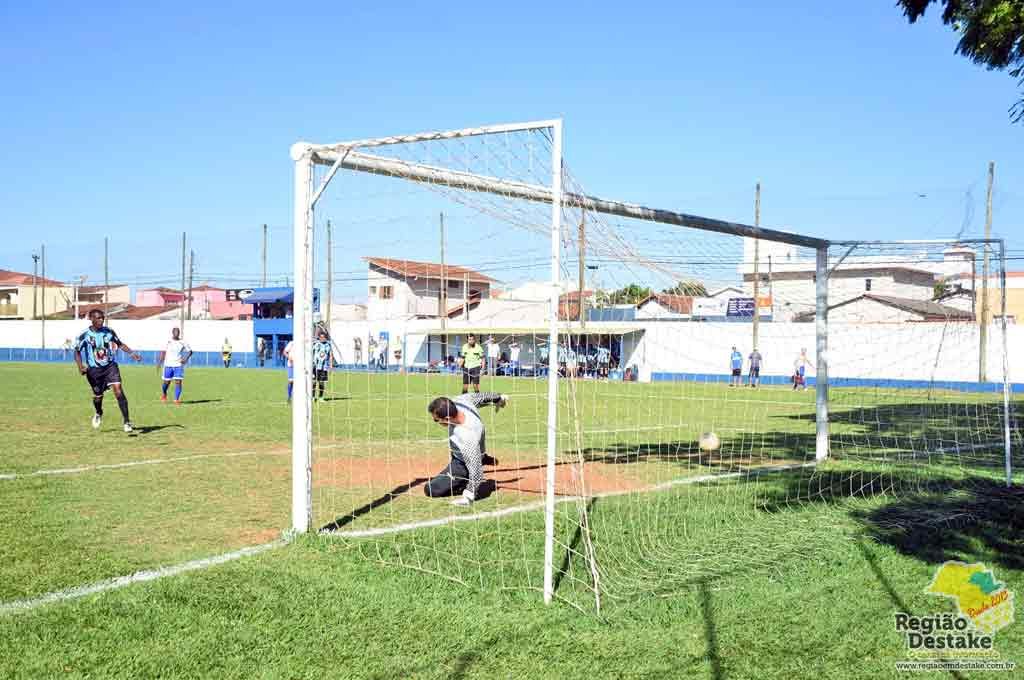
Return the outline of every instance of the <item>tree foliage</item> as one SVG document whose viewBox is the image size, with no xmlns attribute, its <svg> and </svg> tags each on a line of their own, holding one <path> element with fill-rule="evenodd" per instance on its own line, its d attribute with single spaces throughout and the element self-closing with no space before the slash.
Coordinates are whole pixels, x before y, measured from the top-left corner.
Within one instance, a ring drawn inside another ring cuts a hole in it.
<svg viewBox="0 0 1024 680">
<path fill-rule="evenodd" d="M 1024 0 L 897 0 L 908 20 L 913 23 L 923 16 L 930 5 L 934 3 L 943 6 L 942 21 L 960 34 L 956 52 L 989 69 L 1007 70 L 1012 77 L 1017 78 L 1020 86 L 1024 91 Z M 1010 108 L 1011 119 L 1016 123 L 1024 119 L 1024 96 Z"/>
<path fill-rule="evenodd" d="M 700 297 L 707 297 L 708 293 L 705 285 L 700 280 L 680 280 L 676 286 L 669 288 L 663 289 L 662 293 L 669 294 Z"/>
<path fill-rule="evenodd" d="M 632 283 L 624 287 L 613 291 L 598 291 L 595 300 L 598 307 L 603 307 L 618 304 L 637 304 L 653 293 L 652 289 L 636 283 Z"/>
</svg>

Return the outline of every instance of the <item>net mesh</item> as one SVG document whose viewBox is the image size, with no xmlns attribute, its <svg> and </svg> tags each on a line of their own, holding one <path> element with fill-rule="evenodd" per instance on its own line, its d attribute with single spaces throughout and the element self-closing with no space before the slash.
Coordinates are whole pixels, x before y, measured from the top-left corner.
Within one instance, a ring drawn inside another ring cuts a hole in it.
<svg viewBox="0 0 1024 680">
<path fill-rule="evenodd" d="M 549 344 L 552 285 L 552 130 L 543 128 L 467 136 L 433 135 L 322 151 L 314 186 L 320 186 L 340 154 L 345 159 L 316 207 L 315 282 L 326 294 L 319 321 L 331 333 L 333 367 L 313 416 L 313 501 L 315 526 L 371 559 L 484 588 L 535 590 L 543 585 L 548 381 L 558 380 L 555 476 L 554 595 L 585 610 L 748 571 L 759 573 L 827 553 L 828 545 L 802 538 L 831 520 L 823 508 L 954 484 L 991 483 L 1003 466 L 1005 413 L 999 385 L 979 391 L 978 275 L 983 249 L 954 244 L 833 246 L 829 251 L 830 460 L 816 461 L 816 395 L 815 252 L 807 248 L 596 212 L 568 164 L 564 164 L 558 278 L 558 345 Z M 491 458 L 475 502 L 465 508 L 423 493 L 450 461 L 448 434 L 426 411 L 432 398 L 461 394 L 464 376 L 458 361 L 472 331 L 484 350 L 480 390 L 508 396 L 507 408 L 480 407 Z M 994 330 L 987 341 L 988 377 L 1002 381 L 1005 346 Z M 327 264 L 331 255 L 364 259 L 347 271 Z M 554 353 L 558 375 L 547 370 Z"/>
</svg>

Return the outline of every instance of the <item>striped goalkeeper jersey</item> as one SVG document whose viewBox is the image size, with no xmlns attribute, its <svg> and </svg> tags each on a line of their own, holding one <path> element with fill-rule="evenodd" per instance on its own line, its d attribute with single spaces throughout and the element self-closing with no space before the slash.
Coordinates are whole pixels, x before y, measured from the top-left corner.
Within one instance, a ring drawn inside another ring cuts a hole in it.
<svg viewBox="0 0 1024 680">
<path fill-rule="evenodd" d="M 478 408 L 485 405 L 498 403 L 502 397 L 499 393 L 487 392 L 485 393 L 468 393 L 452 398 L 457 408 L 464 416 L 464 422 L 459 425 L 449 425 L 449 443 L 452 457 L 461 460 L 466 466 L 469 472 L 469 482 L 466 489 L 475 494 L 483 480 L 482 459 L 486 452 L 485 429 Z"/>
</svg>

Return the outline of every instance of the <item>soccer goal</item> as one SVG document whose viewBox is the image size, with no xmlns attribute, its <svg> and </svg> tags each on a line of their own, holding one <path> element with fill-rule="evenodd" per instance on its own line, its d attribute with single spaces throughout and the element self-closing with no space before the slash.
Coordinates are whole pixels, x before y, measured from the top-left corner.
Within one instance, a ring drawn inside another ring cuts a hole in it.
<svg viewBox="0 0 1024 680">
<path fill-rule="evenodd" d="M 295 143 L 295 265 L 292 523 L 296 532 L 318 531 L 375 560 L 486 588 L 532 589 L 583 607 L 686 587 L 738 570 L 772 568 L 828 548 L 801 540 L 818 507 L 983 479 L 1013 480 L 1006 316 L 987 312 L 1006 302 L 997 275 L 1003 261 L 1000 241 L 911 244 L 847 243 L 603 198 L 586 191 L 563 158 L 563 122 L 551 120 L 331 143 Z M 458 403 L 452 424 L 429 408 L 441 396 Z"/>
</svg>

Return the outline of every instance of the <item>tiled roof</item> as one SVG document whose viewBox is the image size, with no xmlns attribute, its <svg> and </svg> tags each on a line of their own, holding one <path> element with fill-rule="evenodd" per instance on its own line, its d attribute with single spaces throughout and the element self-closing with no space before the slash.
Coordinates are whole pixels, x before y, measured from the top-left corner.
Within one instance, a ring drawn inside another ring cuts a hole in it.
<svg viewBox="0 0 1024 680">
<path fill-rule="evenodd" d="M 0 269 L 0 286 L 9 286 L 32 285 L 33 281 L 33 275 L 9 270 Z M 45 285 L 49 287 L 65 287 L 66 283 L 50 279 L 44 279 L 39 276 L 35 276 L 36 284 L 40 286 Z"/>
<path fill-rule="evenodd" d="M 660 293 L 650 295 L 637 304 L 638 309 L 651 300 L 657 301 L 660 305 L 680 314 L 688 314 L 692 313 L 693 297 L 680 295 Z"/>
<path fill-rule="evenodd" d="M 436 263 L 422 262 L 396 258 L 364 257 L 363 259 L 370 264 L 396 273 L 402 276 L 417 278 L 431 278 L 440 279 L 444 269 L 446 278 L 457 280 L 466 280 L 478 283 L 492 283 L 495 279 L 463 266 L 448 264 L 442 269 L 442 265 Z"/>
</svg>

